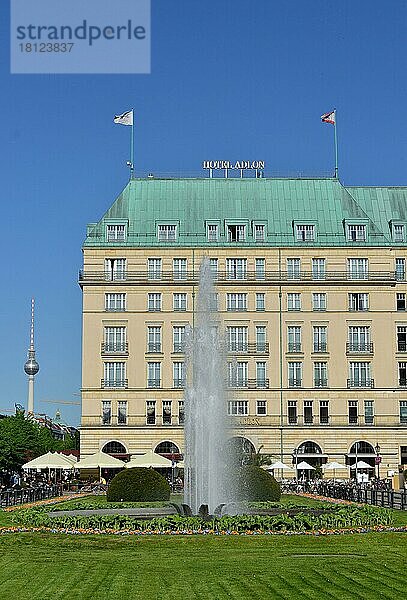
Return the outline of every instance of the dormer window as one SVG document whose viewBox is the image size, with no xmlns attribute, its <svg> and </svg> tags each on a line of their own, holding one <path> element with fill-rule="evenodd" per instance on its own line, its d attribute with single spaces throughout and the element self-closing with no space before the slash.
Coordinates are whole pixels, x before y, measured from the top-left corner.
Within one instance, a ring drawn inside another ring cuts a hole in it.
<svg viewBox="0 0 407 600">
<path fill-rule="evenodd" d="M 405 241 L 405 229 L 404 224 L 393 224 L 392 231 L 393 237 L 393 241 L 397 243 L 401 242 L 400 243 Z"/>
<path fill-rule="evenodd" d="M 244 225 L 227 225 L 228 239 L 229 242 L 237 242 L 244 241 L 246 236 L 246 226 Z"/>
<path fill-rule="evenodd" d="M 219 228 L 218 224 L 214 224 L 208 223 L 207 226 L 207 240 L 211 242 L 217 242 L 219 237 Z"/>
<path fill-rule="evenodd" d="M 106 226 L 106 232 L 107 242 L 121 242 L 125 241 L 126 237 L 126 225 L 122 224 L 112 224 Z"/>
<path fill-rule="evenodd" d="M 297 224 L 296 227 L 296 240 L 305 242 L 310 241 L 314 241 L 315 239 L 315 225 L 311 224 Z"/>
<path fill-rule="evenodd" d="M 177 226 L 172 224 L 164 224 L 162 225 L 158 225 L 158 240 L 162 242 L 169 242 L 176 241 L 177 233 Z"/>
<path fill-rule="evenodd" d="M 347 224 L 347 240 L 355 242 L 363 242 L 367 240 L 366 233 L 366 224 Z"/>
<path fill-rule="evenodd" d="M 255 242 L 264 242 L 265 240 L 265 225 L 263 224 L 255 224 L 254 227 L 254 238 Z"/>
</svg>

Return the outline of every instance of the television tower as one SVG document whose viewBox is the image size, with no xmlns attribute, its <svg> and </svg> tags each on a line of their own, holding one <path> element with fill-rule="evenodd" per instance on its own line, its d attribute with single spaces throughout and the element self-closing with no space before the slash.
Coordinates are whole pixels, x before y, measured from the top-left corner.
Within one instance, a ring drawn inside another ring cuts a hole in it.
<svg viewBox="0 0 407 600">
<path fill-rule="evenodd" d="M 34 298 L 31 301 L 31 317 L 30 340 L 30 344 L 28 352 L 28 359 L 24 366 L 24 370 L 28 377 L 28 414 L 34 414 L 34 376 L 38 373 L 39 369 L 39 365 L 35 358 L 34 339 Z"/>
</svg>

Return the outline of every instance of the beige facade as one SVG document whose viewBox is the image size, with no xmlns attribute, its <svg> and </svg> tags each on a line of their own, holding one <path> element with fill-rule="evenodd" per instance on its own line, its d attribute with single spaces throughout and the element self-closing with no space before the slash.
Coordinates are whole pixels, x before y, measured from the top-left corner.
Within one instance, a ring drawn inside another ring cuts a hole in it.
<svg viewBox="0 0 407 600">
<path fill-rule="evenodd" d="M 294 448 L 304 460 L 355 461 L 355 454 L 348 456 L 355 441 L 371 444 L 360 446 L 358 457 L 374 465 L 375 445 L 380 444 L 381 475 L 407 461 L 407 349 L 405 333 L 407 324 L 405 275 L 395 276 L 396 259 L 407 258 L 407 248 L 346 246 L 342 247 L 255 247 L 221 246 L 200 248 L 166 247 L 165 243 L 149 247 L 84 247 L 84 263 L 80 283 L 83 290 L 83 361 L 81 451 L 84 456 L 102 449 L 110 442 L 119 442 L 128 455 L 144 453 L 167 441 L 184 450 L 182 419 L 183 383 L 182 367 L 173 365 L 184 362 L 181 327 L 193 326 L 199 266 L 203 257 L 217 259 L 216 289 L 218 296 L 218 318 L 229 350 L 230 371 L 229 404 L 231 435 L 249 439 L 255 449 L 291 464 L 295 457 Z M 119 455 L 120 446 L 111 446 L 110 451 Z M 229 259 L 242 259 L 235 268 Z M 305 442 L 314 442 L 316 449 Z"/>
</svg>

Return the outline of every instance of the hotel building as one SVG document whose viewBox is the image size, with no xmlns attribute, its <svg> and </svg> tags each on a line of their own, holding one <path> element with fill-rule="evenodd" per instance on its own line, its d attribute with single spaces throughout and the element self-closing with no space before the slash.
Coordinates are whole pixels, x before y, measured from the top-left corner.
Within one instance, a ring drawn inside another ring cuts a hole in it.
<svg viewBox="0 0 407 600">
<path fill-rule="evenodd" d="M 117 456 L 141 454 L 151 449 L 167 455 L 183 453 L 185 354 L 185 331 L 193 325 L 200 264 L 204 256 L 209 258 L 216 286 L 213 302 L 216 319 L 224 330 L 228 354 L 229 395 L 225 409 L 230 414 L 231 436 L 242 439 L 245 446 L 291 464 L 302 459 L 315 465 L 334 460 L 349 464 L 361 459 L 375 467 L 379 455 L 381 476 L 407 462 L 407 293 L 406 270 L 407 246 L 407 187 L 344 187 L 338 179 L 200 178 L 163 179 L 132 179 L 98 223 L 88 224 L 79 282 L 83 292 L 83 357 L 81 455 L 103 450 Z"/>
</svg>

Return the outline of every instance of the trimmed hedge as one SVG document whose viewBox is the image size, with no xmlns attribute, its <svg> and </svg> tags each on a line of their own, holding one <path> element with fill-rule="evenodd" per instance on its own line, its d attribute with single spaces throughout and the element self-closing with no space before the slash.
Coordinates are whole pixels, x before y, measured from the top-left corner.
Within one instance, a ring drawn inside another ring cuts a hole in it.
<svg viewBox="0 0 407 600">
<path fill-rule="evenodd" d="M 237 501 L 261 502 L 266 501 L 279 501 L 281 497 L 281 487 L 271 474 L 257 466 L 244 466 L 237 472 Z"/>
<path fill-rule="evenodd" d="M 138 467 L 123 470 L 116 475 L 110 483 L 107 492 L 107 502 L 144 502 L 167 501 L 170 497 L 170 486 L 166 479 L 156 471 L 150 468 Z"/>
</svg>

